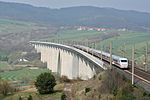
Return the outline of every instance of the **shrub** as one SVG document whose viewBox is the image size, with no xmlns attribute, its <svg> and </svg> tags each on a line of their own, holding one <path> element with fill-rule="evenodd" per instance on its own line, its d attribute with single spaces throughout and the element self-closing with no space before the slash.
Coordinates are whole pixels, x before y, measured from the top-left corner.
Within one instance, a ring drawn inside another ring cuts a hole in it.
<svg viewBox="0 0 150 100">
<path fill-rule="evenodd" d="M 85 88 L 85 93 L 87 93 L 92 89 L 89 88 Z"/>
<path fill-rule="evenodd" d="M 96 75 L 94 75 L 93 78 L 96 79 Z"/>
<path fill-rule="evenodd" d="M 37 78 L 35 84 L 36 88 L 37 88 L 39 93 L 42 94 L 48 94 L 53 92 L 53 88 L 56 84 L 56 82 L 55 78 L 51 73 L 45 72 L 46 73 L 41 73 Z"/>
<path fill-rule="evenodd" d="M 67 96 L 63 93 L 61 96 L 61 100 L 67 100 Z"/>
<path fill-rule="evenodd" d="M 143 96 L 146 96 L 148 94 L 145 92 L 144 91 Z"/>
<path fill-rule="evenodd" d="M 113 95 L 116 96 L 118 91 L 117 86 L 115 86 L 113 90 Z"/>
<path fill-rule="evenodd" d="M 119 73 L 114 70 L 107 70 L 105 77 L 103 78 L 101 88 L 100 87 L 101 92 L 106 93 L 112 93 L 112 91 L 114 88 L 114 86 L 117 86 L 119 89 L 124 83 L 122 77 Z"/>
<path fill-rule="evenodd" d="M 0 77 L 0 82 L 1 80 L 1 75 Z"/>
<path fill-rule="evenodd" d="M 102 76 L 100 74 L 98 78 L 100 81 L 102 78 Z"/>
<path fill-rule="evenodd" d="M 28 100 L 32 100 L 32 96 L 30 95 L 29 94 Z"/>
<path fill-rule="evenodd" d="M 70 82 L 70 81 L 67 76 L 63 76 L 59 78 L 59 81 L 62 82 Z"/>
<path fill-rule="evenodd" d="M 28 84 L 30 80 L 30 76 L 28 75 L 23 75 L 22 78 L 22 82 L 26 84 L 27 82 Z"/>
<path fill-rule="evenodd" d="M 6 81 L 1 81 L 0 84 L 0 92 L 4 95 L 6 96 L 10 91 L 10 87 L 11 88 L 8 82 Z"/>
<path fill-rule="evenodd" d="M 124 76 L 122 76 L 123 81 L 127 82 L 127 78 Z"/>
<path fill-rule="evenodd" d="M 98 97 L 99 99 L 100 100 L 101 99 L 101 95 L 100 93 Z"/>
<path fill-rule="evenodd" d="M 22 100 L 21 96 L 20 95 L 19 100 Z"/>
<path fill-rule="evenodd" d="M 134 89 L 133 91 L 133 88 L 131 84 L 126 85 L 128 86 L 123 87 L 123 89 L 117 93 L 119 94 L 116 95 L 116 99 L 114 100 L 136 100 L 136 98 L 133 93 Z"/>
<path fill-rule="evenodd" d="M 119 99 L 124 100 L 135 100 L 137 98 L 133 95 L 133 91 L 129 90 L 131 89 L 125 88 L 122 90 L 122 97 Z"/>
</svg>

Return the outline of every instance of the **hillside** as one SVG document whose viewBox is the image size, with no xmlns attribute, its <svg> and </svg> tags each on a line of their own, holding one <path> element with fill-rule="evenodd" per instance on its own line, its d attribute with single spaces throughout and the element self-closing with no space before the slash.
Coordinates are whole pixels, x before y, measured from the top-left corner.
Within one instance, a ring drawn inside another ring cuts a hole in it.
<svg viewBox="0 0 150 100">
<path fill-rule="evenodd" d="M 110 71 L 111 70 L 107 70 L 94 76 L 94 77 L 90 79 L 85 81 L 81 80 L 67 80 L 66 82 L 66 79 L 60 78 L 57 80 L 57 84 L 54 88 L 54 92 L 51 94 L 45 94 L 43 95 L 38 93 L 34 86 L 34 85 L 20 87 L 17 89 L 23 89 L 25 90 L 20 90 L 10 95 L 6 96 L 4 96 L 0 94 L 0 99 L 3 100 L 20 100 L 18 99 L 19 97 L 23 98 L 21 100 L 29 100 L 28 98 L 30 94 L 32 96 L 32 100 L 148 100 L 150 99 L 150 94 L 147 92 L 146 92 L 140 87 L 136 85 L 131 85 L 131 81 L 127 79 L 123 76 L 118 73 L 114 70 Z M 61 99 L 64 98 L 66 99 Z"/>
<path fill-rule="evenodd" d="M 46 37 L 50 36 L 56 32 L 56 28 L 49 26 L 43 26 L 35 23 L 19 21 L 8 20 L 4 19 L 0 19 L 0 57 L 5 55 L 6 54 L 4 53 L 9 54 L 13 52 L 16 52 L 18 50 L 22 50 L 24 51 L 29 49 L 29 44 L 27 43 L 31 40 L 36 40 Z"/>
<path fill-rule="evenodd" d="M 24 21 L 34 22 L 45 23 L 49 23 L 55 25 L 76 25 L 93 26 L 111 28 L 120 28 L 124 27 L 130 29 L 142 30 L 146 28 L 146 27 L 150 27 L 150 22 L 149 17 L 150 19 L 150 13 L 146 13 L 134 11 L 129 11 L 113 9 L 114 8 L 102 8 L 86 6 L 78 7 L 74 7 L 58 9 L 52 9 L 40 7 L 35 7 L 30 5 L 24 4 L 14 3 L 10 3 L 0 2 L 0 18 L 10 19 Z"/>
</svg>

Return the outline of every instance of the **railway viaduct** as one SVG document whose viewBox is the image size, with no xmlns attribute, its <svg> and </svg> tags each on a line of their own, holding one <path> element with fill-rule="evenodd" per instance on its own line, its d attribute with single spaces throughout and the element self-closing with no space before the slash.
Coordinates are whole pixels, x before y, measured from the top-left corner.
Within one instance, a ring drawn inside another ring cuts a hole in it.
<svg viewBox="0 0 150 100">
<path fill-rule="evenodd" d="M 31 43 L 37 51 L 37 52 L 41 54 L 41 61 L 47 63 L 47 68 L 51 70 L 52 72 L 56 72 L 60 74 L 62 76 L 66 76 L 70 79 L 78 78 L 78 77 L 84 80 L 86 80 L 94 76 L 95 74 L 100 72 L 106 69 L 102 61 L 81 50 L 77 49 L 73 47 L 61 44 L 54 43 L 48 42 L 30 41 L 30 45 Z"/>
</svg>

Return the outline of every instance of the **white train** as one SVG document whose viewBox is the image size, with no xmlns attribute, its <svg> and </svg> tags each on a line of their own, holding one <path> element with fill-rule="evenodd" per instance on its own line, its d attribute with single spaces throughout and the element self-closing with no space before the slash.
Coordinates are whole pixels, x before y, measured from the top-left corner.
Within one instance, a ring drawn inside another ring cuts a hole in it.
<svg viewBox="0 0 150 100">
<path fill-rule="evenodd" d="M 128 59 L 127 58 L 119 57 L 121 56 L 112 55 L 112 64 L 118 66 L 119 68 L 126 69 L 128 68 Z M 82 50 L 91 54 L 94 56 L 99 57 L 97 58 L 101 58 L 101 51 L 97 50 L 87 47 L 78 45 L 74 45 L 75 48 Z M 110 62 L 110 54 L 106 52 L 103 51 L 102 54 L 102 59 L 106 61 Z"/>
</svg>

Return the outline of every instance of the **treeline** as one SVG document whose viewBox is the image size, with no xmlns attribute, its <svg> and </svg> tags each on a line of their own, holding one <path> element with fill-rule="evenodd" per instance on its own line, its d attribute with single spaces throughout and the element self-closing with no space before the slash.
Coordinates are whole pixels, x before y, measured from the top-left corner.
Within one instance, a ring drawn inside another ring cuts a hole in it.
<svg viewBox="0 0 150 100">
<path fill-rule="evenodd" d="M 8 61 L 8 57 L 6 56 L 0 56 L 0 61 Z"/>
</svg>

